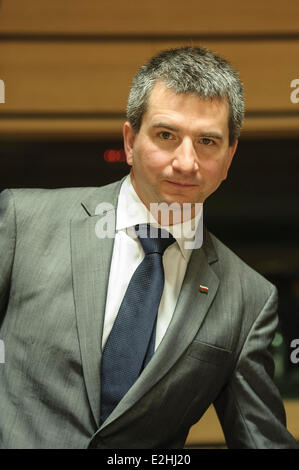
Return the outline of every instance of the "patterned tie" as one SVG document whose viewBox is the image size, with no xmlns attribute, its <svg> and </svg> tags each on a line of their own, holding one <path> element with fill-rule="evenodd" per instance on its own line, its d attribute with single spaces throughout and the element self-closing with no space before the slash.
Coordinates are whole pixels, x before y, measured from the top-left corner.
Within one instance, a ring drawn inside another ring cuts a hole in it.
<svg viewBox="0 0 299 470">
<path fill-rule="evenodd" d="M 157 314 L 164 286 L 164 272 L 162 258 L 164 252 L 175 240 L 170 233 L 163 229 L 158 229 L 148 224 L 135 225 L 135 230 L 143 248 L 145 256 L 134 273 L 129 284 L 112 329 L 104 348 L 102 357 L 101 372 L 101 423 L 103 423 L 121 399 L 131 387 L 151 358 L 154 352 Z"/>
</svg>

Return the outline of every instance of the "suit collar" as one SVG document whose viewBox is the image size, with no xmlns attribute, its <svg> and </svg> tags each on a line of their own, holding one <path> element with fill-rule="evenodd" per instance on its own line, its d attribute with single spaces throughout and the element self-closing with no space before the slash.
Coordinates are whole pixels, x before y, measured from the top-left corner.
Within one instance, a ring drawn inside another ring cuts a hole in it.
<svg viewBox="0 0 299 470">
<path fill-rule="evenodd" d="M 111 205 L 116 210 L 118 198 L 121 186 L 126 177 L 126 176 L 120 180 L 116 182 L 99 188 L 95 188 L 94 191 L 89 194 L 81 203 L 83 208 L 88 215 L 92 217 L 94 216 L 98 216 L 98 208 L 99 204 L 103 203 L 107 203 L 107 205 Z"/>
<path fill-rule="evenodd" d="M 206 255 L 207 262 L 211 265 L 217 261 L 218 261 L 218 256 L 216 251 L 210 234 L 204 225 L 203 227 L 203 249 Z"/>
</svg>

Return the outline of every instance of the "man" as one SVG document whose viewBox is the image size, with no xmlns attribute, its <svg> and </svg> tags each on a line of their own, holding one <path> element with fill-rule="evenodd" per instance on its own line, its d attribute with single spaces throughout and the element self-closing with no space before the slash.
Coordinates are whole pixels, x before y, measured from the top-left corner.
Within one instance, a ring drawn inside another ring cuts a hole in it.
<svg viewBox="0 0 299 470">
<path fill-rule="evenodd" d="M 204 230 L 202 244 L 186 244 L 201 227 L 202 205 L 226 177 L 236 149 L 244 112 L 242 86 L 237 74 L 225 60 L 202 48 L 181 48 L 160 53 L 139 70 L 133 82 L 127 109 L 128 120 L 124 125 L 124 146 L 131 173 L 124 180 L 102 188 L 83 188 L 51 190 L 7 190 L 2 193 L 0 211 L 0 250 L 1 256 L 0 303 L 3 320 L 0 335 L 5 343 L 6 363 L 1 365 L 0 437 L 2 448 L 183 448 L 190 427 L 199 420 L 210 405 L 214 402 L 229 448 L 296 448 L 296 442 L 286 429 L 284 409 L 278 392 L 272 380 L 273 362 L 268 350 L 277 324 L 275 287 L 247 266 L 215 237 Z M 155 247 L 164 238 L 164 249 L 149 248 L 152 239 L 139 231 L 150 221 L 159 228 Z M 178 204 L 167 224 L 162 221 L 161 204 L 167 207 Z M 104 226 L 113 224 L 111 236 L 111 226 L 105 233 Z"/>
</svg>

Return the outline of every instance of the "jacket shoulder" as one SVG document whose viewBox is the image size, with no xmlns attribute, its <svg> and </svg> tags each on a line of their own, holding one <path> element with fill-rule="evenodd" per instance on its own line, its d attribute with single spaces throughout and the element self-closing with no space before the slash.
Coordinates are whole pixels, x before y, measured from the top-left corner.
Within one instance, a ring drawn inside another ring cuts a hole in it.
<svg viewBox="0 0 299 470">
<path fill-rule="evenodd" d="M 63 188 L 48 189 L 40 188 L 12 188 L 3 190 L 0 195 L 1 200 L 7 200 L 11 199 L 14 203 L 16 210 L 19 214 L 35 216 L 46 216 L 50 217 L 55 215 L 56 217 L 60 214 L 69 215 L 78 210 L 78 206 L 82 205 L 86 201 L 91 201 L 100 202 L 106 199 L 110 200 L 114 195 L 117 196 L 121 181 L 120 181 L 100 187 L 85 187 Z"/>
</svg>

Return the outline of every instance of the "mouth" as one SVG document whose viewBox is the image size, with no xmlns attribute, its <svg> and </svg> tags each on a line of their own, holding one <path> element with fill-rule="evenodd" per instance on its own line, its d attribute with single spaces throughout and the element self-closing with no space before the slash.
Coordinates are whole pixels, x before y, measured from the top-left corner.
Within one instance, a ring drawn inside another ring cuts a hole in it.
<svg viewBox="0 0 299 470">
<path fill-rule="evenodd" d="M 197 186 L 197 185 L 185 182 L 179 182 L 168 180 L 165 181 L 175 187 L 180 188 L 193 188 Z"/>
</svg>

